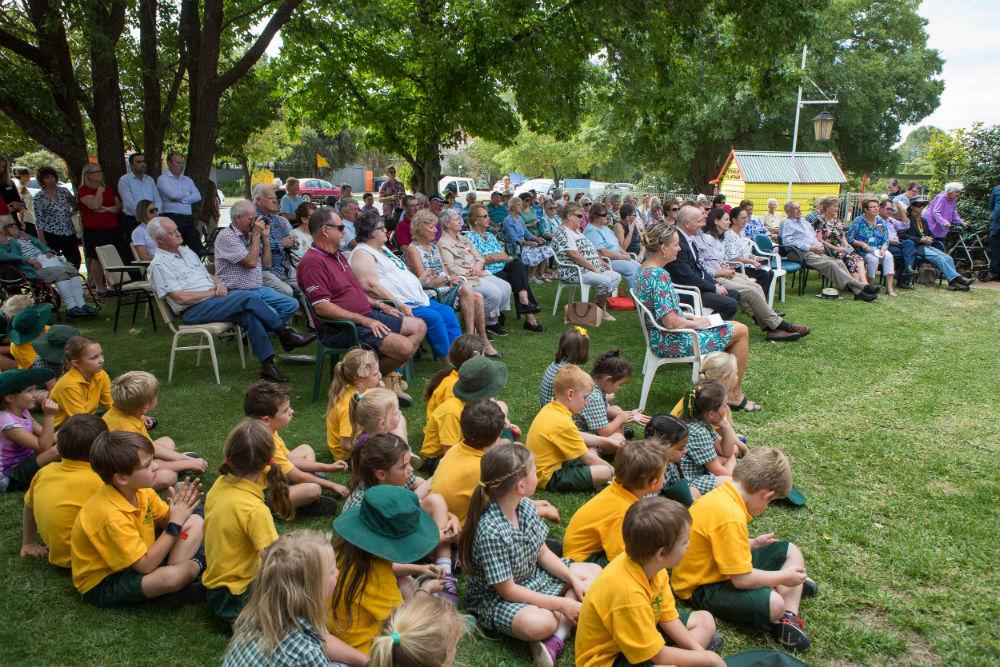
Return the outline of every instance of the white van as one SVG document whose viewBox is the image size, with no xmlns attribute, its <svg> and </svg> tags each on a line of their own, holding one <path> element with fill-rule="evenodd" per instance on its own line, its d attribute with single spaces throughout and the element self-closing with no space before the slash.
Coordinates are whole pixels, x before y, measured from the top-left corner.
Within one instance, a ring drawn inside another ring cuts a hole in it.
<svg viewBox="0 0 1000 667">
<path fill-rule="evenodd" d="M 444 193 L 451 185 L 456 194 L 456 201 L 464 204 L 466 195 L 471 192 L 476 192 L 476 186 L 474 180 L 466 177 L 452 177 L 448 176 L 440 179 L 438 183 L 438 193 Z"/>
</svg>

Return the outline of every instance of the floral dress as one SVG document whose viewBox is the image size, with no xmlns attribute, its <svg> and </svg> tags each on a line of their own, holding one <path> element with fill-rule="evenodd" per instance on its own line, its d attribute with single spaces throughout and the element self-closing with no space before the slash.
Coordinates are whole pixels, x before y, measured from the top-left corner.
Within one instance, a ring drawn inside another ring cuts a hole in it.
<svg viewBox="0 0 1000 667">
<path fill-rule="evenodd" d="M 815 230 L 820 240 L 841 247 L 848 245 L 846 232 L 840 220 L 835 218 L 829 221 L 821 218 Z M 856 273 L 864 269 L 863 260 L 856 252 L 843 250 L 833 251 L 826 247 L 826 254 L 844 262 L 849 272 Z"/>
<path fill-rule="evenodd" d="M 673 287 L 669 274 L 666 270 L 656 267 L 643 267 L 637 275 L 633 290 L 643 304 L 653 315 L 659 324 L 665 314 L 672 311 L 682 316 L 679 298 Z M 690 335 L 686 333 L 665 333 L 655 329 L 650 329 L 650 348 L 659 357 L 685 357 L 694 354 Z M 724 350 L 732 338 L 732 327 L 728 323 L 696 331 L 702 354 Z"/>
<path fill-rule="evenodd" d="M 495 235 L 487 230 L 482 235 L 473 230 L 464 232 L 463 234 L 479 252 L 484 258 L 493 254 L 497 254 L 505 252 L 503 247 Z M 495 274 L 503 270 L 506 264 L 505 262 L 495 262 L 486 265 L 486 270 L 491 274 Z"/>
</svg>

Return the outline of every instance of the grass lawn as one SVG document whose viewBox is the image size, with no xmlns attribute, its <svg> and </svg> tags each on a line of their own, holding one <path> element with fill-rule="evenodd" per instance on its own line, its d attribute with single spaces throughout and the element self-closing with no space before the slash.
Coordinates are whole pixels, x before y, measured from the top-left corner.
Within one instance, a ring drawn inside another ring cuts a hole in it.
<svg viewBox="0 0 1000 667">
<path fill-rule="evenodd" d="M 993 333 L 1000 329 L 1000 294 L 980 289 L 962 296 L 932 287 L 871 304 L 793 296 L 783 305 L 791 320 L 811 324 L 814 334 L 798 344 L 769 344 L 753 329 L 746 392 L 765 406 L 763 413 L 736 415 L 737 429 L 749 436 L 751 446 L 777 445 L 790 455 L 797 485 L 810 501 L 804 510 L 775 506 L 753 523 L 752 533 L 773 532 L 802 546 L 811 576 L 821 584 L 821 596 L 804 604 L 803 616 L 814 643 L 805 660 L 814 665 L 986 665 L 1000 661 L 997 598 L 998 489 L 1000 362 Z M 227 639 L 206 608 L 99 610 L 82 605 L 66 572 L 19 558 L 21 499 L 13 494 L 0 498 L 0 647 L 0 663 L 8 665 L 218 665 Z M 226 433 L 242 415 L 242 390 L 257 377 L 256 362 L 241 371 L 233 345 L 222 346 L 222 385 L 213 385 L 210 368 L 195 368 L 191 353 L 180 355 L 172 384 L 165 383 L 170 339 L 163 329 L 154 334 L 146 320 L 112 335 L 108 316 L 83 327 L 103 343 L 110 375 L 141 368 L 162 378 L 157 435 L 171 435 L 183 448 L 200 451 L 216 469 Z M 553 354 L 561 326 L 543 312 L 549 333 L 532 336 L 515 327 L 497 345 L 510 369 L 510 381 L 502 396 L 525 433 L 537 408 L 539 378 Z M 281 365 L 292 380 L 296 416 L 284 436 L 290 446 L 309 441 L 325 461 L 324 401 L 311 404 L 312 365 Z M 592 331 L 591 356 L 618 345 L 635 366 L 637 375 L 622 391 L 617 402 L 630 408 L 638 402 L 643 341 L 633 312 Z M 526 647 L 506 638 L 468 637 L 459 650 L 459 665 L 530 665 Z M 657 375 L 647 412 L 667 411 L 688 386 L 690 367 L 668 366 Z M 744 628 L 721 624 L 726 640 L 723 655 L 773 644 L 768 638 Z M 563 525 L 551 528 L 557 537 L 585 496 L 541 494 L 559 506 Z M 406 411 L 413 447 L 418 450 L 424 411 L 421 403 Z M 436 365 L 422 360 L 410 391 L 417 397 Z M 540 302 L 552 305 L 553 286 L 540 289 Z M 559 665 L 573 665 L 571 645 Z M 325 528 L 325 522 L 304 520 L 297 524 Z"/>
</svg>

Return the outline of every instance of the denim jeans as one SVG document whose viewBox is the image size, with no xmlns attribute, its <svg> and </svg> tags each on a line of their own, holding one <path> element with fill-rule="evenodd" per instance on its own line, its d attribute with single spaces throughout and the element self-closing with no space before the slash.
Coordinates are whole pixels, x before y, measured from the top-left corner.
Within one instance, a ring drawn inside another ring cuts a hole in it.
<svg viewBox="0 0 1000 667">
<path fill-rule="evenodd" d="M 427 328 L 426 339 L 430 344 L 435 356 L 442 358 L 448 355 L 452 342 L 462 334 L 461 327 L 452 307 L 441 304 L 431 299 L 428 306 L 419 306 L 415 304 L 408 304 L 412 309 L 413 315 L 423 320 Z"/>
<path fill-rule="evenodd" d="M 934 265 L 942 274 L 947 281 L 950 281 L 959 275 L 955 267 L 953 259 L 943 251 L 931 245 L 923 245 L 918 248 L 917 256 L 922 258 Z"/>
<path fill-rule="evenodd" d="M 916 243 L 911 239 L 905 239 L 896 245 L 889 244 L 889 250 L 893 257 L 898 267 L 902 267 L 902 270 L 912 272 L 916 258 Z"/>
<path fill-rule="evenodd" d="M 1000 220 L 993 221 L 989 228 L 989 243 L 991 263 L 990 264 L 990 274 L 993 276 L 1000 276 Z"/>
<path fill-rule="evenodd" d="M 287 323 L 297 311 L 299 307 L 299 302 L 292 297 L 284 295 L 269 287 L 262 287 L 252 290 L 233 290 L 236 291 L 246 291 L 255 294 L 270 307 L 275 311 L 283 323 Z"/>
<path fill-rule="evenodd" d="M 284 325 L 275 311 L 269 306 L 253 291 L 243 290 L 230 293 L 224 296 L 215 296 L 188 308 L 180 315 L 185 324 L 195 324 L 215 322 L 235 322 L 247 333 L 252 349 L 259 360 L 264 361 L 274 356 L 274 352 L 268 333 L 277 331 Z"/>
</svg>

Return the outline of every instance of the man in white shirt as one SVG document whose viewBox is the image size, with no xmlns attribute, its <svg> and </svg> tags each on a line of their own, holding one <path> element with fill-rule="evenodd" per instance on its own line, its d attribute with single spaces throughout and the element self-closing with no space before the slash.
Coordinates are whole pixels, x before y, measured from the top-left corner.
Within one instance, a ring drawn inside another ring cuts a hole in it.
<svg viewBox="0 0 1000 667">
<path fill-rule="evenodd" d="M 144 200 L 153 201 L 157 213 L 162 207 L 162 199 L 156 183 L 153 178 L 147 175 L 147 166 L 144 155 L 140 153 L 133 153 L 128 157 L 129 170 L 120 177 L 118 184 L 118 192 L 122 202 L 122 230 L 126 238 L 130 239 L 132 231 L 140 224 L 135 216 L 138 203 Z"/>
<path fill-rule="evenodd" d="M 204 247 L 195 221 L 192 215 L 192 204 L 201 202 L 201 195 L 191 178 L 184 175 L 185 160 L 179 152 L 171 151 L 167 158 L 167 170 L 158 177 L 157 184 L 162 200 L 161 213 L 174 221 L 184 240 L 184 244 L 200 256 L 204 256 Z"/>
</svg>

